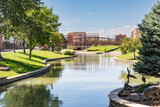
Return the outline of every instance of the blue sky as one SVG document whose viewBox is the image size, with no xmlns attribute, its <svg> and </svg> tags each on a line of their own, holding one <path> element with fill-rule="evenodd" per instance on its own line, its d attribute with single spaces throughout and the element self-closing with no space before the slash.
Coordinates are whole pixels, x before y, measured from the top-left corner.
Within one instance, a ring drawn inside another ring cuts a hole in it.
<svg viewBox="0 0 160 107">
<path fill-rule="evenodd" d="M 62 24 L 60 28 L 60 32 L 66 34 L 69 32 L 79 32 L 84 31 L 89 33 L 92 32 L 96 32 L 100 33 L 100 36 L 111 37 L 116 34 L 126 34 L 129 36 L 131 31 L 135 28 L 136 28 L 138 23 L 141 23 L 141 21 L 144 17 L 144 15 L 150 12 L 151 8 L 158 1 L 156 0 L 41 0 L 49 7 L 53 7 L 53 12 L 58 15 L 59 15 L 60 19 L 60 21 Z"/>
</svg>

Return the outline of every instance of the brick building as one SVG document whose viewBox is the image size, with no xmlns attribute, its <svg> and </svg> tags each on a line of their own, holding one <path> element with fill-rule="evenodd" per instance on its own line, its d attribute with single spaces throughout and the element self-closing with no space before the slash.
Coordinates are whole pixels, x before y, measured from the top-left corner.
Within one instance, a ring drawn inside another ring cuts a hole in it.
<svg viewBox="0 0 160 107">
<path fill-rule="evenodd" d="M 115 35 L 115 41 L 119 41 L 124 38 L 126 37 L 126 35 L 118 34 L 120 35 Z"/>
<path fill-rule="evenodd" d="M 71 33 L 68 33 L 67 36 L 68 41 L 68 45 L 81 45 L 85 44 L 86 40 L 86 33 L 84 32 L 75 32 Z"/>
<path fill-rule="evenodd" d="M 138 36 L 141 36 L 141 31 L 137 28 L 131 32 L 131 38 L 134 39 Z"/>
</svg>

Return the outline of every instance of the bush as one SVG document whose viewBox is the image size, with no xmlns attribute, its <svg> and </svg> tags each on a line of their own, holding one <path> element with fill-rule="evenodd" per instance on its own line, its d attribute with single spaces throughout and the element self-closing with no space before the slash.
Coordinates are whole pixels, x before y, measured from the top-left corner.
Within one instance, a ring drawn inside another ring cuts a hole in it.
<svg viewBox="0 0 160 107">
<path fill-rule="evenodd" d="M 144 84 L 139 86 L 138 88 L 138 92 L 143 92 L 145 88 L 146 88 L 155 84 L 149 83 L 148 84 Z"/>
<path fill-rule="evenodd" d="M 66 55 L 74 55 L 75 53 L 75 51 L 71 49 L 65 49 L 61 51 L 61 54 Z"/>
<path fill-rule="evenodd" d="M 67 45 L 67 49 L 72 49 L 75 48 L 71 45 Z"/>
</svg>

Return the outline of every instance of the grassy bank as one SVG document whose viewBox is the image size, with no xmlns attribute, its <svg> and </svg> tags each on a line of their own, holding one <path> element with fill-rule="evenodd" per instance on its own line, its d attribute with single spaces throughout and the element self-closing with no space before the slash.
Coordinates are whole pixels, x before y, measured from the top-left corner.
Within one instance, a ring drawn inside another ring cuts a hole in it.
<svg viewBox="0 0 160 107">
<path fill-rule="evenodd" d="M 106 51 L 104 50 L 109 51 L 119 47 L 117 46 L 91 46 L 91 47 L 85 50 L 85 51 L 90 50 L 92 50 L 89 52 L 104 52 Z M 95 50 L 97 51 L 94 51 Z"/>
<path fill-rule="evenodd" d="M 134 61 L 139 61 L 136 59 L 134 59 L 134 55 L 132 51 L 131 53 L 123 54 L 121 56 L 117 56 L 117 58 L 122 59 Z M 140 56 L 138 54 L 138 51 L 136 51 L 136 56 Z"/>
<path fill-rule="evenodd" d="M 4 76 L 8 76 L 9 77 L 24 73 L 39 69 L 45 66 L 45 65 L 42 61 L 46 59 L 57 58 L 61 57 L 65 57 L 68 55 L 55 54 L 57 53 L 46 51 L 42 51 L 34 50 L 32 53 L 32 59 L 29 59 L 28 57 L 29 55 L 28 50 L 26 54 L 25 54 L 22 52 L 12 53 L 14 52 L 2 53 L 2 56 L 7 60 L 0 61 L 0 64 L 5 66 L 10 67 L 11 70 L 9 71 L 0 71 L 0 77 Z"/>
</svg>

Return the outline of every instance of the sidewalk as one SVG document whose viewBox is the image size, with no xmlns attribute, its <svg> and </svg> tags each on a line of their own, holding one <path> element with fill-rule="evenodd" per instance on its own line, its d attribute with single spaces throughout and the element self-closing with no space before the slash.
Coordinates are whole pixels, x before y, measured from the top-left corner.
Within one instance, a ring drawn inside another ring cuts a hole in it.
<svg viewBox="0 0 160 107">
<path fill-rule="evenodd" d="M 5 50 L 0 50 L 0 53 L 7 52 L 13 52 L 13 49 L 3 49 Z M 23 49 L 16 49 L 15 51 L 17 52 L 18 51 L 23 51 Z M 27 48 L 26 51 L 28 50 Z"/>
</svg>

